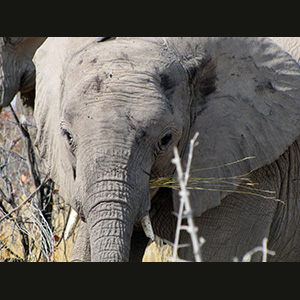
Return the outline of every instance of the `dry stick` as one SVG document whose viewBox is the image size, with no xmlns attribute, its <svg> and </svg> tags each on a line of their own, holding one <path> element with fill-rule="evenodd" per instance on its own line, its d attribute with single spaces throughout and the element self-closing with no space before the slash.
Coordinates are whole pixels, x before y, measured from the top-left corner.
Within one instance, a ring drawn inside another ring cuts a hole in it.
<svg viewBox="0 0 300 300">
<path fill-rule="evenodd" d="M 23 261 L 23 259 L 11 250 L 6 244 L 6 243 L 0 240 L 0 244 L 3 246 L 0 248 L 0 252 L 3 248 L 6 250 L 12 255 L 16 257 L 18 260 Z"/>
<path fill-rule="evenodd" d="M 32 192 L 30 196 L 19 205 L 16 207 L 2 218 L 0 219 L 0 223 L 7 218 L 13 213 L 23 207 L 26 203 L 30 201 L 41 188 L 49 178 L 48 179 L 48 174 L 47 174 L 43 181 L 38 188 L 34 189 L 36 190 Z"/>
<path fill-rule="evenodd" d="M 64 238 L 65 231 L 69 221 L 70 213 L 71 215 L 71 210 L 72 210 L 70 206 L 69 208 L 65 224 L 64 223 L 64 227 L 60 238 L 56 244 L 57 248 L 61 242 Z"/>
<path fill-rule="evenodd" d="M 13 147 L 15 146 L 17 142 L 20 138 L 19 138 L 14 141 L 13 142 L 10 148 L 7 152 L 7 155 L 5 155 L 5 160 L 4 165 L 1 166 L 1 172 L 4 168 L 5 169 L 5 173 L 3 177 L 1 178 L 5 181 L 6 187 L 6 189 L 10 196 L 4 197 L 5 201 L 11 205 L 14 210 L 16 208 L 15 197 L 12 184 L 11 181 L 8 176 L 8 168 L 10 156 L 12 152 Z M 26 262 L 29 252 L 29 239 L 27 234 L 24 230 L 25 224 L 24 226 L 22 218 L 21 216 L 17 216 L 16 221 L 17 226 L 21 236 L 21 242 L 23 246 L 24 250 L 24 259 Z M 7 210 L 3 209 L 4 214 Z M 4 208 L 3 205 L 2 204 L 2 208 Z"/>
<path fill-rule="evenodd" d="M 262 252 L 262 262 L 267 262 L 267 255 L 271 255 L 273 256 L 276 254 L 275 251 L 270 250 L 267 248 L 268 238 L 264 238 L 262 242 L 262 246 L 260 246 L 256 247 L 245 254 L 242 259 L 241 262 L 250 262 L 252 258 L 253 255 L 258 252 Z M 238 258 L 234 256 L 233 261 L 235 262 L 239 262 Z"/>
<path fill-rule="evenodd" d="M 27 159 L 29 170 L 36 188 L 41 185 L 40 174 L 40 173 L 37 166 L 33 145 L 30 135 L 27 129 L 20 121 L 13 108 L 11 104 L 10 105 L 11 110 L 19 128 L 20 128 L 22 135 L 24 136 L 27 147 L 27 153 L 28 159 Z M 38 197 L 39 201 L 36 203 L 37 207 L 41 210 L 43 209 L 42 204 L 44 194 L 42 189 L 41 191 L 40 189 Z"/>
<path fill-rule="evenodd" d="M 196 140 L 199 134 L 198 131 L 190 142 L 190 146 L 188 160 L 185 174 L 183 177 L 183 172 L 177 147 L 174 148 L 174 154 L 175 158 L 171 161 L 176 165 L 180 187 L 180 193 L 179 191 L 180 199 L 180 206 L 178 215 L 174 246 L 173 251 L 173 259 L 176 259 L 179 246 L 180 230 L 184 229 L 188 231 L 190 235 L 194 252 L 195 262 L 201 262 L 200 248 L 203 243 L 202 238 L 199 243 L 197 236 L 197 229 L 194 223 L 191 206 L 189 200 L 189 192 L 187 189 L 187 185 L 189 177 L 191 165 L 193 154 L 193 150 L 195 146 Z M 184 209 L 185 207 L 185 215 L 187 218 L 188 226 L 183 226 L 181 225 Z"/>
<path fill-rule="evenodd" d="M 34 203 L 38 209 L 42 212 L 42 216 L 47 222 L 51 228 L 52 214 L 52 206 L 48 206 L 44 202 L 46 199 L 47 191 L 51 190 L 51 184 L 47 189 L 41 188 L 41 174 L 40 174 L 37 162 L 32 140 L 26 126 L 21 123 L 13 108 L 10 103 L 10 107 L 14 117 L 25 139 L 25 144 L 27 148 L 27 163 L 35 186 L 37 191 L 37 199 Z M 51 198 L 51 193 L 50 196 Z"/>
</svg>

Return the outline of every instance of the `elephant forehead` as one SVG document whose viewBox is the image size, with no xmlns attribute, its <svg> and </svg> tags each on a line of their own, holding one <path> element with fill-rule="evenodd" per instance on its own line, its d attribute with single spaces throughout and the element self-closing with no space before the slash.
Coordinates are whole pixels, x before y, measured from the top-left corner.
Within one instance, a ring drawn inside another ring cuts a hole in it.
<svg viewBox="0 0 300 300">
<path fill-rule="evenodd" d="M 143 116 L 152 115 L 153 118 L 166 110 L 172 110 L 172 105 L 170 99 L 180 82 L 184 82 L 185 74 L 181 66 L 173 55 L 163 43 L 162 39 L 154 38 L 148 40 L 128 38 L 90 45 L 86 50 L 74 55 L 70 61 L 66 63 L 63 76 L 62 95 L 62 104 L 68 111 L 72 110 L 81 115 L 84 110 L 90 110 L 90 107 L 94 107 L 94 113 L 104 110 L 115 116 L 120 116 L 124 117 L 124 112 L 130 111 L 132 115 L 136 115 L 137 120 L 140 115 L 140 111 L 143 111 Z M 102 108 L 100 109 L 95 107 L 96 105 Z M 79 105 L 82 109 L 77 109 Z"/>
<path fill-rule="evenodd" d="M 75 78 L 67 80 L 65 82 L 62 93 L 62 102 L 75 104 L 76 102 L 87 105 L 110 101 L 112 105 L 125 105 L 126 103 L 138 105 L 140 103 L 145 106 L 148 103 L 160 102 L 166 97 L 164 92 L 167 90 L 169 95 L 175 90 L 176 84 L 174 80 L 165 75 L 161 76 L 157 74 L 148 74 L 147 72 L 129 71 L 118 70 L 113 72 L 97 71 L 82 75 L 76 80 L 77 75 L 74 75 Z"/>
<path fill-rule="evenodd" d="M 145 60 L 150 63 L 158 59 L 166 53 L 164 48 L 157 38 L 155 41 L 148 41 L 137 39 L 119 39 L 102 43 L 93 43 L 83 50 L 69 54 L 69 58 L 65 63 L 72 67 L 78 65 L 84 68 L 85 66 L 90 65 L 98 66 L 102 64 L 122 65 L 126 65 L 132 68 L 139 64 L 139 61 L 145 62 Z"/>
<path fill-rule="evenodd" d="M 88 48 L 83 51 L 76 52 L 75 54 L 70 55 L 70 59 L 65 61 L 65 70 L 64 75 L 65 79 L 69 78 L 74 81 L 89 75 L 92 74 L 97 75 L 100 80 L 108 78 L 117 78 L 125 74 L 131 73 L 143 73 L 152 76 L 163 72 L 176 64 L 176 58 L 162 42 L 161 38 L 153 38 L 149 40 L 129 38 L 127 39 L 119 39 L 102 43 L 91 44 Z"/>
<path fill-rule="evenodd" d="M 63 86 L 62 95 L 62 99 L 77 99 L 80 101 L 84 100 L 90 103 L 114 99 L 121 101 L 149 102 L 159 100 L 163 97 L 170 98 L 173 93 L 180 82 L 184 82 L 184 73 L 179 71 L 179 64 L 173 63 L 167 65 L 154 60 L 148 63 L 145 62 L 138 65 L 128 60 L 124 62 L 117 59 L 113 61 L 103 62 L 98 62 L 98 58 L 95 58 L 85 65 L 82 61 L 81 65 L 72 68 L 72 72 L 67 72 Z"/>
<path fill-rule="evenodd" d="M 70 97 L 64 100 L 62 104 L 62 110 L 63 118 L 67 118 L 67 120 L 78 120 L 79 122 L 86 121 L 90 123 L 98 123 L 100 121 L 106 124 L 118 122 L 121 127 L 124 122 L 135 124 L 136 127 L 139 122 L 144 123 L 148 120 L 152 120 L 151 122 L 161 118 L 167 120 L 167 115 L 172 114 L 172 108 L 168 101 L 165 100 L 162 95 L 156 92 L 140 95 L 134 95 L 128 91 L 127 95 L 125 92 L 120 93 L 116 92 L 107 93 L 103 93 L 98 96 L 78 98 Z"/>
<path fill-rule="evenodd" d="M 146 67 L 145 63 L 149 63 L 149 67 L 159 61 L 159 62 L 168 60 L 168 55 L 172 60 L 172 55 L 170 56 L 162 38 L 119 38 L 110 42 L 102 43 L 98 44 L 91 47 L 91 53 L 92 57 L 96 54 L 99 62 L 108 63 L 126 64 L 133 68 L 139 65 L 142 65 Z"/>
</svg>

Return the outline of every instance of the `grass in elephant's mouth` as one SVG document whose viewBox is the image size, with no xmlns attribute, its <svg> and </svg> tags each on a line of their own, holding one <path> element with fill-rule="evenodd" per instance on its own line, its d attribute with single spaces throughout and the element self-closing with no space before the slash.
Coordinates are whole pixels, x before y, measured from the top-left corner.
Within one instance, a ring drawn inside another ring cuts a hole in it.
<svg viewBox="0 0 300 300">
<path fill-rule="evenodd" d="M 220 178 L 196 178 L 190 177 L 188 183 L 188 189 L 193 190 L 199 190 L 215 192 L 224 192 L 246 194 L 254 196 L 258 196 L 263 198 L 277 201 L 282 202 L 282 201 L 274 196 L 275 192 L 273 191 L 266 190 L 255 188 L 255 186 L 259 184 L 250 182 L 249 183 L 249 179 L 244 177 Z M 176 175 L 171 175 L 167 177 L 150 180 L 149 184 L 151 189 L 158 188 L 170 188 L 176 190 L 180 190 L 179 182 Z M 242 180 L 241 183 L 234 182 L 238 180 Z M 240 189 L 234 189 L 238 187 Z"/>
<path fill-rule="evenodd" d="M 280 202 L 284 203 L 275 197 L 275 192 L 273 191 L 256 188 L 258 185 L 258 183 L 254 183 L 248 178 L 249 174 L 244 174 L 236 177 L 218 178 L 214 177 L 206 178 L 189 177 L 188 186 L 187 188 L 191 190 L 199 190 L 215 192 L 223 192 L 245 194 L 262 197 L 263 198 Z M 163 177 L 150 180 L 149 183 L 151 189 L 158 188 L 170 188 L 176 190 L 180 190 L 179 182 L 175 174 Z M 224 165 L 205 169 L 201 169 L 201 171 L 210 169 L 214 169 L 222 167 L 231 165 L 245 160 L 255 158 L 253 157 L 246 157 L 246 158 Z M 191 170 L 191 176 L 193 172 L 195 172 L 200 170 Z"/>
</svg>

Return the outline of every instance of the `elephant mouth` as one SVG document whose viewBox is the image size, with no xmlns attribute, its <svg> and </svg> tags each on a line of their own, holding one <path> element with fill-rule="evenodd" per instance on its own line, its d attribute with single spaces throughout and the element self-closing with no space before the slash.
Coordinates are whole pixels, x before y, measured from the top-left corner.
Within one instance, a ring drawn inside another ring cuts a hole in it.
<svg viewBox="0 0 300 300">
<path fill-rule="evenodd" d="M 80 217 L 78 213 L 72 208 L 71 207 L 71 212 L 69 218 L 64 235 L 65 240 L 67 240 L 73 233 L 77 224 L 79 223 Z M 147 237 L 153 241 L 154 241 L 154 234 L 151 222 L 149 215 L 149 213 L 146 213 L 140 220 L 138 223 L 140 223 L 146 236 Z"/>
<path fill-rule="evenodd" d="M 173 219 L 169 212 L 173 211 L 172 204 L 172 195 L 170 189 L 157 186 L 154 187 L 150 180 L 150 199 L 151 206 L 139 217 L 135 221 L 132 228 L 131 243 L 130 248 L 135 249 L 130 255 L 129 261 L 141 261 L 145 248 L 149 243 L 154 241 L 156 235 L 162 236 L 168 240 L 173 240 L 172 232 L 163 232 L 160 223 L 158 215 L 163 211 L 164 221 L 169 222 L 173 227 Z M 79 221 L 82 216 L 76 212 L 72 207 L 71 209 L 64 235 L 65 240 L 69 239 L 72 235 Z M 138 260 L 132 260 L 133 257 Z M 155 226 L 155 234 L 153 229 Z M 153 228 L 152 223 L 154 226 Z"/>
</svg>

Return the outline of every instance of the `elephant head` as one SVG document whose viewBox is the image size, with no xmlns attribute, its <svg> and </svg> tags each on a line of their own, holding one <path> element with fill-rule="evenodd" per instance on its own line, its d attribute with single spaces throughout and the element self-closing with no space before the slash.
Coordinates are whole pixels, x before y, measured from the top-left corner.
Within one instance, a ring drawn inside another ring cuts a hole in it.
<svg viewBox="0 0 300 300">
<path fill-rule="evenodd" d="M 132 240 L 139 228 L 138 223 L 150 210 L 150 217 L 166 210 L 165 201 L 170 201 L 169 215 L 178 209 L 179 200 L 177 191 L 149 190 L 149 179 L 168 176 L 176 171 L 172 162 L 174 146 L 178 147 L 184 164 L 187 159 L 188 141 L 199 131 L 199 146 L 195 148 L 192 168 L 194 177 L 237 178 L 276 160 L 300 134 L 300 66 L 269 39 L 263 38 L 121 38 L 111 39 L 50 38 L 37 52 L 34 59 L 37 67 L 37 94 L 35 116 L 38 128 L 37 146 L 51 168 L 51 176 L 60 186 L 60 192 L 87 225 L 90 241 L 91 259 L 95 261 L 127 261 L 132 251 Z M 194 216 L 199 216 L 207 210 L 220 205 L 221 201 L 230 191 L 222 189 L 216 184 L 208 190 L 191 190 L 190 198 Z M 156 235 L 166 221 L 153 228 Z M 250 156 L 255 158 L 249 160 L 241 160 Z M 228 164 L 240 159 L 240 163 Z"/>
<path fill-rule="evenodd" d="M 32 61 L 34 54 L 38 47 L 44 42 L 45 38 L 39 37 L 2 37 L 0 40 L 0 107 L 8 106 L 19 90 L 21 93 L 21 98 L 25 107 L 31 107 L 31 113 L 34 105 L 35 89 L 35 67 Z"/>
</svg>

